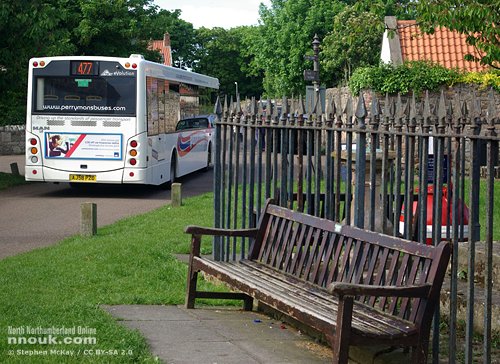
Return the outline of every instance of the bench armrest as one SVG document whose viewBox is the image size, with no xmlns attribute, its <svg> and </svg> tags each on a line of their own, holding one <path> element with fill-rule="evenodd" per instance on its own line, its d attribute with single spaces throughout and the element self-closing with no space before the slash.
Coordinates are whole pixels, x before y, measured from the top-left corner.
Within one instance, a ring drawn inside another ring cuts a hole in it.
<svg viewBox="0 0 500 364">
<path fill-rule="evenodd" d="M 212 228 L 196 226 L 191 226 L 186 227 L 184 231 L 189 234 L 196 235 L 224 236 L 233 237 L 246 237 L 255 238 L 259 229 L 254 228 L 250 229 L 228 229 Z"/>
<path fill-rule="evenodd" d="M 384 297 L 427 297 L 431 288 L 431 284 L 416 285 L 408 286 L 376 286 L 359 284 L 355 284 L 338 282 L 339 283 L 333 283 L 328 287 L 328 291 L 341 297 L 344 296 L 359 296 L 364 295 Z"/>
</svg>

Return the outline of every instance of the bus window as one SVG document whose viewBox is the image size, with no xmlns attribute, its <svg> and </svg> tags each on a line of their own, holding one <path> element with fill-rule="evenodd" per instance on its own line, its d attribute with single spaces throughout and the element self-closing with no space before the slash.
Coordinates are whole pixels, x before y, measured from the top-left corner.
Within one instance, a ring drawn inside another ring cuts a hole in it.
<svg viewBox="0 0 500 364">
<path fill-rule="evenodd" d="M 39 76 L 34 84 L 34 96 L 33 111 L 39 113 L 74 113 L 97 114 L 126 115 L 135 115 L 136 109 L 136 104 L 135 77 L 90 77 L 86 78 L 78 77 L 55 76 L 45 77 Z"/>
</svg>

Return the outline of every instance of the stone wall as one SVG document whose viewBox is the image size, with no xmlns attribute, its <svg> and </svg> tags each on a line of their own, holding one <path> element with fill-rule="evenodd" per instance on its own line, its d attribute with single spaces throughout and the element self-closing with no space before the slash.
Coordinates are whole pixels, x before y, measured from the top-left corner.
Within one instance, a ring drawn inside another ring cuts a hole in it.
<svg viewBox="0 0 500 364">
<path fill-rule="evenodd" d="M 0 126 L 0 155 L 8 155 L 23 154 L 25 150 L 25 129 L 24 125 L 15 125 L 11 126 Z"/>
</svg>

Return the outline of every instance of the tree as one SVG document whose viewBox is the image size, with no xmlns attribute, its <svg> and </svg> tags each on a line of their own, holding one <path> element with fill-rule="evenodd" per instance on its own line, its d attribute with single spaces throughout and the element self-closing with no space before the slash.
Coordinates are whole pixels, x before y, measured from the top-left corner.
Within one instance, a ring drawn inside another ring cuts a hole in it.
<svg viewBox="0 0 500 364">
<path fill-rule="evenodd" d="M 500 68 L 500 5 L 498 1 L 484 0 L 420 0 L 416 4 L 417 19 L 422 29 L 428 33 L 432 33 L 436 26 L 442 26 L 466 35 L 467 37 L 467 43 L 475 47 L 481 56 L 468 55 L 467 59 L 472 60 L 476 60 L 483 64 L 489 65 L 495 68 Z"/>
<path fill-rule="evenodd" d="M 227 30 L 222 28 L 212 28 L 214 29 L 201 28 L 197 30 L 197 44 L 198 50 L 197 57 L 198 61 L 193 64 L 194 71 L 213 76 L 218 78 L 220 82 L 220 93 L 234 95 L 235 93 L 235 82 L 238 82 L 239 92 L 242 97 L 259 96 L 262 92 L 261 74 L 255 73 L 253 69 L 249 68 L 253 54 L 248 51 L 250 42 L 255 38 L 256 31 L 256 27 L 238 27 Z"/>
<path fill-rule="evenodd" d="M 28 61 L 31 57 L 65 55 L 98 55 L 128 57 L 131 53 L 141 53 L 151 60 L 159 60 L 159 52 L 148 50 L 148 40 L 162 38 L 165 31 L 172 33 L 172 45 L 174 60 L 178 63 L 192 62 L 194 52 L 193 43 L 194 31 L 192 25 L 179 19 L 180 11 L 169 12 L 158 8 L 151 0 L 67 0 L 23 1 L 8 0 L 0 2 L 0 79 L 0 124 L 12 123 L 23 124 L 26 111 L 26 97 Z"/>
<path fill-rule="evenodd" d="M 253 47 L 255 55 L 255 59 L 252 65 L 254 68 L 264 70 L 265 76 L 263 81 L 266 94 L 271 97 L 278 97 L 285 95 L 304 93 L 305 83 L 303 79 L 303 71 L 313 66 L 303 58 L 306 54 L 312 55 L 312 48 L 311 43 L 316 33 L 322 40 L 326 34 L 333 29 L 333 17 L 344 8 L 345 4 L 337 0 L 272 0 L 270 8 L 261 4 L 260 15 L 262 24 L 259 39 Z M 331 75 L 321 74 L 322 81 L 331 82 Z"/>
<path fill-rule="evenodd" d="M 347 82 L 355 69 L 362 66 L 375 65 L 379 63 L 382 38 L 384 29 L 383 16 L 377 15 L 371 12 L 357 10 L 354 6 L 349 6 L 334 17 L 333 24 L 333 29 L 324 39 L 322 44 L 321 63 L 324 73 L 331 75 L 333 83 Z"/>
<path fill-rule="evenodd" d="M 166 31 L 170 34 L 173 66 L 181 68 L 192 68 L 196 55 L 196 33 L 192 24 L 180 19 L 181 11 L 177 9 L 171 12 L 163 9 L 150 15 L 148 24 L 147 39 L 162 39 Z"/>
</svg>

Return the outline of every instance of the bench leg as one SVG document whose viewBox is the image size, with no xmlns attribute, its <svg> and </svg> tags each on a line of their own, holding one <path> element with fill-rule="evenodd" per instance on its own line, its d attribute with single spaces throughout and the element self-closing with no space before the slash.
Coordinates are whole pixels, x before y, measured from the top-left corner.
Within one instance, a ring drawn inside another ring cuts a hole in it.
<svg viewBox="0 0 500 364">
<path fill-rule="evenodd" d="M 188 280 L 187 285 L 186 296 L 185 305 L 187 309 L 193 309 L 195 305 L 196 290 L 197 282 L 198 272 L 192 272 L 190 266 L 188 273 Z"/>
<path fill-rule="evenodd" d="M 349 348 L 352 315 L 353 307 L 353 297 L 349 296 L 343 296 L 345 297 L 340 297 L 339 302 L 337 316 L 336 331 L 333 343 L 333 364 L 348 364 Z"/>
<path fill-rule="evenodd" d="M 412 349 L 411 360 L 412 364 L 423 364 L 427 363 L 428 353 L 428 342 L 423 342 L 420 340 L 418 340 L 417 344 L 414 348 L 413 346 Z"/>
<path fill-rule="evenodd" d="M 197 235 L 192 235 L 191 253 L 190 255 L 187 282 L 185 305 L 187 309 L 193 309 L 195 304 L 196 293 L 198 273 L 193 267 L 193 258 L 200 255 L 201 236 Z"/>
<path fill-rule="evenodd" d="M 248 311 L 252 311 L 253 309 L 253 297 L 249 296 L 247 296 L 243 301 L 243 310 Z"/>
</svg>

